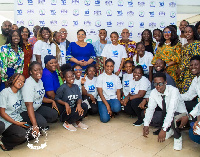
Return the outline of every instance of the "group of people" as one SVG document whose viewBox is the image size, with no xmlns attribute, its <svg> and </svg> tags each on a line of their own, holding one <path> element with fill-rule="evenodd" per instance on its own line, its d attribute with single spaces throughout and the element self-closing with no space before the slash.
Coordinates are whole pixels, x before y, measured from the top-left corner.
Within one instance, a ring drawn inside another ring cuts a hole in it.
<svg viewBox="0 0 200 157">
<path fill-rule="evenodd" d="M 177 30 L 176 26 L 172 25 L 165 27 L 163 31 L 159 29 L 153 30 L 153 34 L 148 28 L 142 32 L 141 41 L 137 43 L 129 39 L 130 34 L 128 29 L 123 29 L 121 33 L 121 41 L 117 32 L 113 32 L 109 35 L 111 41 L 107 40 L 107 32 L 104 28 L 99 30 L 99 40 L 93 43 L 85 43 L 86 33 L 83 29 L 77 30 L 77 42 L 71 42 L 67 40 L 67 30 L 63 28 L 52 33 L 48 27 L 35 26 L 33 30 L 34 36 L 30 39 L 30 30 L 23 26 L 19 28 L 12 26 L 11 22 L 7 21 L 3 22 L 1 29 L 2 33 L 0 37 L 1 50 L 0 55 L 0 72 L 1 76 L 0 93 L 0 133 L 2 137 L 0 141 L 0 147 L 4 150 L 11 150 L 16 146 L 26 141 L 26 132 L 28 128 L 32 127 L 33 132 L 38 135 L 41 129 L 49 129 L 48 123 L 57 122 L 58 116 L 64 128 L 70 131 L 76 131 L 77 128 L 88 129 L 88 126 L 82 122 L 82 119 L 89 115 L 100 115 L 100 122 L 107 123 L 113 116 L 117 116 L 121 110 L 130 115 L 136 116 L 137 120 L 132 124 L 135 126 L 140 126 L 144 123 L 143 135 L 146 137 L 149 133 L 149 124 L 159 128 L 153 134 L 158 136 L 158 141 L 162 142 L 174 135 L 174 150 L 182 150 L 182 141 L 181 130 L 190 123 L 191 127 L 189 134 L 192 140 L 200 144 L 200 106 L 197 99 L 200 95 L 200 87 L 198 83 L 200 72 L 200 21 L 194 26 L 183 20 L 180 24 L 181 36 L 177 36 Z"/>
</svg>

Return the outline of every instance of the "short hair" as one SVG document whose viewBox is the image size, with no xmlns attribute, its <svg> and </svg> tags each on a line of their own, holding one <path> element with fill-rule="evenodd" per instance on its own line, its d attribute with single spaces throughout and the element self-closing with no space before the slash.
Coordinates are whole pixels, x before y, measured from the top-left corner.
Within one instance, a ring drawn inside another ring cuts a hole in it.
<svg viewBox="0 0 200 157">
<path fill-rule="evenodd" d="M 190 62 L 193 60 L 198 60 L 200 63 L 200 56 L 198 55 L 193 56 L 190 60 Z"/>
<path fill-rule="evenodd" d="M 77 32 L 77 36 L 79 32 L 83 31 L 84 33 L 84 35 L 86 35 L 86 31 L 82 29 L 79 29 Z"/>
<path fill-rule="evenodd" d="M 88 65 L 85 71 L 85 74 L 89 74 L 88 73 L 89 68 L 94 68 L 95 70 L 95 75 L 96 73 L 96 66 L 93 64 L 89 64 L 91 65 Z"/>
<path fill-rule="evenodd" d="M 161 30 L 158 28 L 157 28 L 153 30 L 153 35 L 155 31 L 159 31 L 162 35 L 162 30 Z"/>
<path fill-rule="evenodd" d="M 75 64 L 72 66 L 72 70 L 73 72 L 76 66 L 80 66 L 81 68 L 83 67 L 79 64 Z"/>
<path fill-rule="evenodd" d="M 19 47 L 23 48 L 22 47 L 23 45 L 23 41 L 21 36 L 19 30 L 11 30 L 8 36 L 5 44 L 9 44 L 9 42 L 12 46 L 12 36 L 14 32 L 17 32 L 20 38 L 20 42 L 18 43 Z"/>
<path fill-rule="evenodd" d="M 28 38 L 30 38 L 30 34 L 31 34 L 29 29 L 27 27 L 21 26 L 19 29 L 20 33 L 20 37 L 22 32 L 23 32 L 24 28 L 26 28 L 28 32 Z"/>
<path fill-rule="evenodd" d="M 134 65 L 134 61 L 130 60 L 126 60 L 124 63 L 125 66 L 127 63 L 133 64 L 131 65 Z"/>
<path fill-rule="evenodd" d="M 182 22 L 184 22 L 182 21 L 187 22 L 187 25 L 189 25 L 189 22 L 185 20 L 180 21 Z"/>
<path fill-rule="evenodd" d="M 143 75 L 144 75 L 144 71 L 142 66 L 141 65 L 137 65 L 133 70 L 133 71 L 137 69 L 140 69 Z"/>
<path fill-rule="evenodd" d="M 143 42 L 139 42 L 137 43 L 136 44 L 136 49 L 141 43 L 145 48 L 145 44 Z"/>
<path fill-rule="evenodd" d="M 28 68 L 28 72 L 30 76 L 31 74 L 30 73 L 35 65 L 40 65 L 42 69 L 43 69 L 41 64 L 39 62 L 35 61 L 31 62 Z"/>
<path fill-rule="evenodd" d="M 101 29 L 98 31 L 104 30 L 106 33 L 107 35 L 107 30 L 105 29 Z"/>
<path fill-rule="evenodd" d="M 11 87 L 14 83 L 15 85 L 15 83 L 20 76 L 23 76 L 25 80 L 25 78 L 24 75 L 20 73 L 14 73 L 8 80 L 5 84 L 6 89 L 7 87 Z"/>
<path fill-rule="evenodd" d="M 105 61 L 105 65 L 107 65 L 108 62 L 112 62 L 114 66 L 115 62 L 110 58 L 109 58 Z"/>
<path fill-rule="evenodd" d="M 166 74 L 162 72 L 158 72 L 153 75 L 153 79 L 158 77 L 162 77 L 164 80 L 165 82 L 166 80 Z"/>
<path fill-rule="evenodd" d="M 110 36 L 110 38 L 112 34 L 115 34 L 118 38 L 119 36 L 119 34 L 115 31 L 111 33 Z"/>
</svg>

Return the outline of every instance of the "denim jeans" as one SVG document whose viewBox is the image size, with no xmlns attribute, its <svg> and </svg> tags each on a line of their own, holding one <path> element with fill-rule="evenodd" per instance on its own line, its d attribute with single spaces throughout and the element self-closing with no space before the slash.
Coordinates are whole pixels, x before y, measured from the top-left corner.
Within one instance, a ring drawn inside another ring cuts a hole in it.
<svg viewBox="0 0 200 157">
<path fill-rule="evenodd" d="M 101 122 L 105 123 L 109 121 L 110 119 L 110 114 L 109 116 L 108 111 L 106 106 L 102 101 L 98 101 L 98 106 L 100 117 Z M 107 100 L 107 101 L 111 108 L 112 112 L 117 112 L 121 111 L 121 105 L 119 100 L 117 99 L 109 99 L 111 100 Z"/>
<path fill-rule="evenodd" d="M 199 144 L 200 144 L 200 135 L 194 135 L 193 130 L 193 128 L 194 122 L 190 124 L 191 126 L 190 130 L 189 131 L 189 136 L 191 140 Z"/>
</svg>

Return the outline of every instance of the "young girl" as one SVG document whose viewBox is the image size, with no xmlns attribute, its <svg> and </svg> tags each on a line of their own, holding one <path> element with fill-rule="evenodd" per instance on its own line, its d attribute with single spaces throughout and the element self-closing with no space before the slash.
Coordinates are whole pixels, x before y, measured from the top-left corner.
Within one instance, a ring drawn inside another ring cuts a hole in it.
<svg viewBox="0 0 200 157">
<path fill-rule="evenodd" d="M 151 52 L 153 55 L 154 53 L 153 50 L 154 52 L 155 42 L 153 42 L 153 40 L 151 30 L 147 29 L 146 29 L 142 32 L 141 41 L 145 46 L 145 51 Z"/>
<path fill-rule="evenodd" d="M 72 68 L 73 71 L 75 76 L 74 84 L 78 85 L 78 86 L 80 90 L 82 96 L 82 84 L 83 84 L 85 83 L 81 83 L 82 68 L 81 65 L 77 64 L 75 64 Z"/>
<path fill-rule="evenodd" d="M 60 120 L 65 123 L 63 123 L 64 128 L 65 128 L 70 131 L 75 131 L 78 129 L 74 128 L 76 127 L 81 127 L 79 128 L 86 129 L 89 127 L 81 122 L 82 118 L 86 115 L 88 108 L 86 104 L 82 102 L 80 90 L 78 86 L 79 85 L 74 84 L 75 77 L 73 72 L 71 68 L 71 66 L 69 66 L 63 73 L 64 78 L 65 76 L 66 83 L 59 87 L 56 93 L 56 95 L 55 99 L 57 103 L 60 114 Z M 72 125 L 72 123 L 76 123 L 75 124 L 75 127 Z"/>
<path fill-rule="evenodd" d="M 4 122 L 5 126 L 5 130 L 2 134 L 2 137 L 0 141 L 0 145 L 1 149 L 7 151 L 12 149 L 16 146 L 26 141 L 26 129 L 24 128 L 28 128 L 26 122 L 22 122 L 23 119 L 20 115 L 21 110 L 23 101 L 22 98 L 22 94 L 20 89 L 23 87 L 25 81 L 25 77 L 21 74 L 17 73 L 14 73 L 7 82 L 7 88 L 4 89 L 0 94 L 0 121 Z"/>
<path fill-rule="evenodd" d="M 162 36 L 162 30 L 161 30 L 157 28 L 158 29 L 154 29 L 153 32 L 153 37 L 156 41 L 155 47 L 154 50 L 154 55 L 155 55 L 159 44 Z"/>
<path fill-rule="evenodd" d="M 114 66 L 115 62 L 111 59 L 110 58 L 105 61 L 105 72 L 98 76 L 96 85 L 97 89 L 99 95 L 97 101 L 98 101 L 98 105 L 100 117 L 100 120 L 104 123 L 108 122 L 110 120 L 110 116 L 111 118 L 113 112 L 118 112 L 121 110 L 121 106 L 120 102 L 121 98 L 121 92 L 120 90 L 122 86 L 119 77 L 112 73 L 114 69 Z"/>
<path fill-rule="evenodd" d="M 152 66 L 151 62 L 153 58 L 153 57 L 152 53 L 151 53 L 147 51 L 145 51 L 145 47 L 143 43 L 142 42 L 138 42 L 140 43 L 137 43 L 136 47 L 137 53 L 133 58 L 133 59 L 135 66 L 140 65 L 143 67 L 144 75 L 145 77 L 149 78 L 150 81 L 152 81 L 153 69 L 153 64 Z"/>
<path fill-rule="evenodd" d="M 96 100 L 97 96 L 96 81 L 97 80 L 96 77 L 94 77 L 96 73 L 96 69 L 95 65 L 89 65 L 86 69 L 85 74 L 85 76 L 86 77 L 82 78 L 82 82 L 84 82 L 84 84 L 82 86 L 83 100 L 85 99 L 89 102 L 89 106 L 88 109 L 89 107 L 88 113 L 90 114 L 94 114 L 98 113 L 98 108 Z"/>
<path fill-rule="evenodd" d="M 119 45 L 118 42 L 119 36 L 117 32 L 112 32 L 110 36 L 112 43 L 113 44 L 109 44 L 105 45 L 105 46 L 101 55 L 102 57 L 103 55 L 104 68 L 105 70 L 105 63 L 106 59 L 111 58 L 115 63 L 114 71 L 115 75 L 120 76 L 118 77 L 122 77 L 122 75 L 121 71 L 123 66 L 124 60 L 124 59 L 128 57 L 127 56 L 126 51 L 123 45 Z"/>
</svg>

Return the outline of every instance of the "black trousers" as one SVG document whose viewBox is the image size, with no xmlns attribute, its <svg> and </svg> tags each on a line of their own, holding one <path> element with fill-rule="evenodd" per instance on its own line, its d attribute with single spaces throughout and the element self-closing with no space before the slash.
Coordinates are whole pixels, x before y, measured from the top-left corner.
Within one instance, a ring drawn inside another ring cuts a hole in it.
<svg viewBox="0 0 200 157">
<path fill-rule="evenodd" d="M 138 119 L 139 120 L 143 120 L 142 116 L 141 115 L 142 109 L 138 107 L 141 102 L 142 102 L 143 98 L 138 98 L 128 101 L 127 105 L 124 107 L 124 111 L 129 114 L 132 115 L 135 113 L 137 115 Z"/>
<path fill-rule="evenodd" d="M 84 100 L 88 99 L 87 100 L 89 103 L 91 107 L 92 108 L 88 109 L 88 114 L 93 115 L 93 114 L 97 114 L 98 112 L 98 105 L 96 101 L 96 104 L 92 103 L 91 98 L 90 100 L 88 96 L 82 96 L 83 101 Z"/>
<path fill-rule="evenodd" d="M 0 122 L 0 136 L 2 134 L 5 129 L 5 125 L 1 120 Z"/>
</svg>

